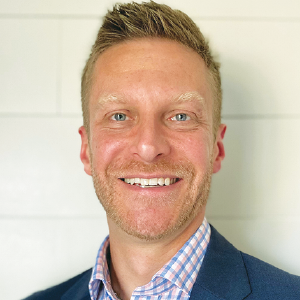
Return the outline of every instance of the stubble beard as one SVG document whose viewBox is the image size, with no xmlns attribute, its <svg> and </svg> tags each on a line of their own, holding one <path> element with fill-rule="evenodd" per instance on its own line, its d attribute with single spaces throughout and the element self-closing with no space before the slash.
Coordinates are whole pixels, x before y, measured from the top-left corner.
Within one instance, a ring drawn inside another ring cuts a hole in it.
<svg viewBox="0 0 300 300">
<path fill-rule="evenodd" d="M 120 227 L 124 231 L 128 234 L 143 240 L 152 241 L 161 239 L 175 232 L 188 223 L 192 222 L 201 209 L 206 205 L 208 198 L 210 189 L 212 173 L 212 165 L 211 160 L 208 168 L 200 180 L 200 184 L 195 182 L 196 176 L 196 171 L 192 163 L 185 161 L 181 161 L 174 163 L 163 160 L 157 163 L 148 165 L 134 160 L 124 163 L 118 161 L 108 166 L 103 177 L 98 174 L 92 162 L 92 175 L 95 191 L 98 198 L 105 210 L 108 217 Z M 180 197 L 179 202 L 174 200 L 178 198 L 177 194 L 171 193 L 166 197 L 160 197 L 159 202 L 157 197 L 147 197 L 147 199 L 138 196 L 133 200 L 137 203 L 141 203 L 145 208 L 154 206 L 167 207 L 176 211 L 176 217 L 167 224 L 158 224 L 155 219 L 144 218 L 138 219 L 132 216 L 129 208 L 124 207 L 124 194 L 116 189 L 116 178 L 124 178 L 126 174 L 133 173 L 158 173 L 161 172 L 173 174 L 177 177 L 181 178 L 190 184 L 184 194 Z"/>
</svg>

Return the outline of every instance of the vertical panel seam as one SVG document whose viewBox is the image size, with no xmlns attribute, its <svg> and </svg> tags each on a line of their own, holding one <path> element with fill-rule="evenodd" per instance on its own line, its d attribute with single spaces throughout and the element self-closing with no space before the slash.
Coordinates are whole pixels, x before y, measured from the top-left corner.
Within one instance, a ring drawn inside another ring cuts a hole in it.
<svg viewBox="0 0 300 300">
<path fill-rule="evenodd" d="M 63 21 L 60 19 L 56 19 L 57 23 L 57 67 L 56 78 L 57 76 L 56 85 L 56 115 L 61 115 L 62 109 L 62 95 L 61 91 L 62 79 L 62 32 L 63 28 L 62 23 Z"/>
</svg>

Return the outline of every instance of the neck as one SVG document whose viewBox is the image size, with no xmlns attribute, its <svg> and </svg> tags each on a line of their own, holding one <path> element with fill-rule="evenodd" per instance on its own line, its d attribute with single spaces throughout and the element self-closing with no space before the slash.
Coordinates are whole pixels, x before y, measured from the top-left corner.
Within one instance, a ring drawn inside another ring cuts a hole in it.
<svg viewBox="0 0 300 300">
<path fill-rule="evenodd" d="M 125 300 L 130 299 L 133 292 L 137 287 L 143 286 L 150 282 L 153 276 L 180 250 L 185 243 L 195 232 L 203 222 L 204 212 L 195 217 L 193 221 L 176 233 L 163 239 L 154 241 L 146 241 L 130 236 L 120 229 L 112 220 L 108 219 L 108 223 L 110 232 L 110 246 L 111 260 L 110 269 L 112 285 L 113 289 L 120 299 Z"/>
</svg>

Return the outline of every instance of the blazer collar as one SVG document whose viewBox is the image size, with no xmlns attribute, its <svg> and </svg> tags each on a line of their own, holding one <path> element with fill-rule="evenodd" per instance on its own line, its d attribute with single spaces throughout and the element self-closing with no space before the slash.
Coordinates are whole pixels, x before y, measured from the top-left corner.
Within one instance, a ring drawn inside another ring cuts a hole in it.
<svg viewBox="0 0 300 300">
<path fill-rule="evenodd" d="M 92 273 L 92 269 L 89 269 L 89 270 L 85 272 L 79 280 L 69 289 L 67 291 L 61 298 L 61 300 L 91 300 L 90 296 L 88 286 Z"/>
<path fill-rule="evenodd" d="M 240 251 L 239 251 L 222 236 L 211 225 L 211 238 L 205 256 L 190 297 L 191 300 L 200 299 L 214 300 L 219 299 L 241 300 L 251 293 L 251 290 L 248 277 Z"/>
</svg>

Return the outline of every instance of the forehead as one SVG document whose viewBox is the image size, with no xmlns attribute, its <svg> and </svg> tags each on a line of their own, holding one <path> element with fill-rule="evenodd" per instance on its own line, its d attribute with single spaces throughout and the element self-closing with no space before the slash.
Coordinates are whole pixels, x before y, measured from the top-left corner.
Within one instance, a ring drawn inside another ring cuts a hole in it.
<svg viewBox="0 0 300 300">
<path fill-rule="evenodd" d="M 120 43 L 109 48 L 102 53 L 97 60 L 94 69 L 91 93 L 91 101 L 97 101 L 94 99 L 107 99 L 112 97 L 116 97 L 124 99 L 142 99 L 145 97 L 152 97 L 153 100 L 159 97 L 161 102 L 164 95 L 169 98 L 173 98 L 182 94 L 193 93 L 197 93 L 207 102 L 211 101 L 210 87 L 208 82 L 207 75 L 208 71 L 202 58 L 193 50 L 175 41 L 158 38 L 140 38 L 142 39 L 133 40 Z"/>
</svg>

